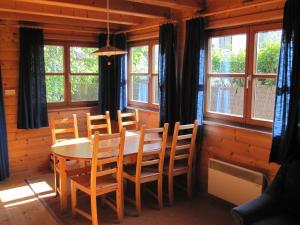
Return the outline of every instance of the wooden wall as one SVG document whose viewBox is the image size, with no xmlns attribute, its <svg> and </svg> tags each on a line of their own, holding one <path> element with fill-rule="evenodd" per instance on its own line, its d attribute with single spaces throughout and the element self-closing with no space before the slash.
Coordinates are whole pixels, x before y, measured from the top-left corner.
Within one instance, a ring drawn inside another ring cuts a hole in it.
<svg viewBox="0 0 300 225">
<path fill-rule="evenodd" d="M 201 187 L 202 189 L 207 190 L 208 164 L 208 159 L 211 158 L 217 159 L 237 165 L 256 171 L 261 172 L 271 181 L 274 177 L 278 169 L 278 165 L 268 162 L 270 153 L 271 143 L 271 133 L 221 124 L 215 123 L 209 123 L 204 125 L 204 136 L 201 149 L 201 159 L 198 169 Z"/>
<path fill-rule="evenodd" d="M 0 58 L 3 80 L 3 88 L 6 90 L 15 90 L 17 94 L 9 96 L 5 96 L 5 105 L 8 139 L 9 160 L 10 168 L 10 172 L 12 176 L 19 173 L 32 173 L 47 169 L 49 165 L 51 140 L 50 128 L 46 128 L 29 130 L 23 130 L 17 129 L 17 112 L 18 88 L 19 66 L 19 30 L 14 24 L 6 25 L 2 24 L 0 34 Z M 86 136 L 86 129 L 85 114 L 88 112 L 95 113 L 95 108 L 88 108 L 57 110 L 49 110 L 49 117 L 68 117 L 75 113 L 77 114 L 78 118 L 80 136 Z"/>
</svg>

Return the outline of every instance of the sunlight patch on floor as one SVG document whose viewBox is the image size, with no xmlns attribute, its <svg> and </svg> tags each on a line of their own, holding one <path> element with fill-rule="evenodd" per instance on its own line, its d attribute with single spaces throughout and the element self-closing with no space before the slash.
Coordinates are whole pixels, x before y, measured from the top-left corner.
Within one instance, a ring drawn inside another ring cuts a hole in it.
<svg viewBox="0 0 300 225">
<path fill-rule="evenodd" d="M 18 187 L 11 188 L 0 191 L 0 202 L 3 203 L 5 208 L 10 207 L 16 206 L 29 203 L 38 200 L 34 193 L 38 194 L 40 198 L 45 198 L 55 196 L 55 193 L 52 187 L 45 181 L 38 181 L 40 182 L 36 182 L 30 183 L 30 186 L 26 185 Z"/>
</svg>

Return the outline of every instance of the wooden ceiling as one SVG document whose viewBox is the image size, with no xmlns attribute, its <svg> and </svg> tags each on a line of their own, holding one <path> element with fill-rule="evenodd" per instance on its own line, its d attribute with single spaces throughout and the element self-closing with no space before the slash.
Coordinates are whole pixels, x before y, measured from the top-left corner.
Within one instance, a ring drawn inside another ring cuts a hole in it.
<svg viewBox="0 0 300 225">
<path fill-rule="evenodd" d="M 106 15 L 107 10 L 106 5 L 106 0 L 12 0 L 6 1 L 0 0 L 0 20 L 17 21 L 22 24 L 29 24 L 42 27 L 46 25 L 51 28 L 64 30 L 68 28 L 85 32 L 100 32 L 105 30 L 107 20 Z M 120 31 L 144 24 L 149 24 L 158 23 L 170 19 L 171 11 L 175 10 L 191 14 L 197 13 L 201 9 L 201 0 L 110 0 L 110 22 L 112 30 L 116 31 Z"/>
</svg>

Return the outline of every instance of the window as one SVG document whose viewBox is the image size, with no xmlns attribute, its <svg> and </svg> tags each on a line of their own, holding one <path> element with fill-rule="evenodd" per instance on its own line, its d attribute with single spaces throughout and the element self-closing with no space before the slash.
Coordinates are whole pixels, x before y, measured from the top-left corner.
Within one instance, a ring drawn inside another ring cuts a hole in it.
<svg viewBox="0 0 300 225">
<path fill-rule="evenodd" d="M 242 28 L 230 30 L 213 32 L 209 40 L 207 83 L 206 114 L 207 117 L 216 118 L 255 125 L 271 127 L 274 113 L 276 82 L 280 49 L 281 35 L 280 24 L 267 25 L 253 26 L 249 28 Z"/>
<path fill-rule="evenodd" d="M 129 56 L 129 71 L 128 76 L 129 84 L 128 89 L 129 105 L 146 107 L 156 109 L 158 109 L 159 100 L 158 93 L 158 45 L 154 42 L 149 42 L 138 45 L 134 45 L 130 47 Z"/>
<path fill-rule="evenodd" d="M 71 105 L 93 105 L 98 99 L 98 69 L 99 71 L 98 57 L 91 55 L 92 52 L 96 50 L 96 48 L 85 46 L 71 46 L 67 44 L 54 44 L 56 43 L 47 45 L 44 47 L 45 63 L 46 78 L 47 102 L 53 105 L 62 105 L 66 106 Z"/>
</svg>

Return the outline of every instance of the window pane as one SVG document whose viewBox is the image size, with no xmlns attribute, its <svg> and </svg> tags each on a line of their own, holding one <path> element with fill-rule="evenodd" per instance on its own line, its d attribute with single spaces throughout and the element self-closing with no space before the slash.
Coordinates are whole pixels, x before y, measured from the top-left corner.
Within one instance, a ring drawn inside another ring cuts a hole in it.
<svg viewBox="0 0 300 225">
<path fill-rule="evenodd" d="M 142 76 L 134 75 L 133 74 L 131 83 L 132 91 L 132 100 L 142 102 L 148 102 L 148 77 L 146 76 Z"/>
<path fill-rule="evenodd" d="M 60 102 L 64 102 L 64 76 L 60 75 L 48 75 L 50 76 L 46 76 L 46 84 L 47 98 L 47 102 L 50 103 Z"/>
<path fill-rule="evenodd" d="M 152 70 L 153 68 L 153 73 L 158 74 L 158 65 L 159 49 L 159 45 L 154 45 L 153 48 L 153 52 L 152 50 L 153 54 L 152 58 L 153 57 L 152 59 L 153 61 L 153 66 Z"/>
<path fill-rule="evenodd" d="M 278 31 L 259 32 L 256 36 L 256 73 L 259 74 L 277 74 L 280 50 L 281 38 L 282 31 L 280 30 L 276 30 Z"/>
<path fill-rule="evenodd" d="M 209 93 L 208 108 L 210 112 L 212 112 L 224 114 L 228 114 L 238 116 L 243 116 L 244 92 L 244 78 L 210 78 L 209 83 Z"/>
<path fill-rule="evenodd" d="M 72 101 L 97 101 L 98 99 L 98 90 L 99 88 L 98 75 L 74 75 L 72 76 L 71 77 L 71 87 Z"/>
<path fill-rule="evenodd" d="M 76 47 L 71 47 L 70 50 L 70 60 L 71 66 L 70 64 L 71 69 L 71 73 L 98 73 L 99 64 L 98 63 L 98 56 L 95 56 L 91 54 L 93 52 L 97 50 L 96 48 Z"/>
<path fill-rule="evenodd" d="M 153 76 L 152 81 L 152 100 L 153 102 L 151 103 L 155 104 L 159 104 L 159 99 L 158 94 L 159 96 L 158 81 L 158 76 Z"/>
<path fill-rule="evenodd" d="M 240 34 L 242 35 L 237 35 L 212 38 L 210 42 L 211 56 L 211 67 L 210 69 L 211 73 L 245 73 L 246 45 L 246 34 Z"/>
<path fill-rule="evenodd" d="M 131 50 L 131 72 L 134 73 L 148 73 L 148 50 L 149 52 L 148 46 L 139 46 L 137 47 L 132 47 Z"/>
<path fill-rule="evenodd" d="M 63 46 L 59 46 L 45 45 L 44 47 L 45 69 L 46 73 L 63 73 L 64 71 L 64 48 Z"/>
<path fill-rule="evenodd" d="M 253 119 L 273 121 L 274 111 L 275 98 L 276 88 L 276 79 L 269 78 L 261 78 L 259 79 L 254 79 L 253 103 L 252 117 Z"/>
</svg>

